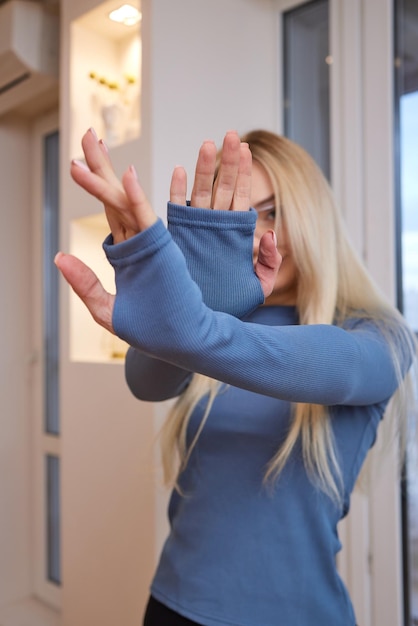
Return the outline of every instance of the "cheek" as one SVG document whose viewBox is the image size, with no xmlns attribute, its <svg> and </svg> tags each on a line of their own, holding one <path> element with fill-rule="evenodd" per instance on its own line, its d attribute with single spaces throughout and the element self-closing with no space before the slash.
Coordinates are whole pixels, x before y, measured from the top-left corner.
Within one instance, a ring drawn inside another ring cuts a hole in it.
<svg viewBox="0 0 418 626">
<path fill-rule="evenodd" d="M 292 257 L 289 255 L 284 254 L 281 266 L 278 273 L 276 282 L 283 285 L 297 282 L 298 273 Z"/>
<path fill-rule="evenodd" d="M 288 236 L 286 230 L 280 227 L 277 231 L 278 246 L 277 246 L 279 250 L 282 254 L 287 256 L 291 255 L 291 248 L 290 248 Z"/>
</svg>

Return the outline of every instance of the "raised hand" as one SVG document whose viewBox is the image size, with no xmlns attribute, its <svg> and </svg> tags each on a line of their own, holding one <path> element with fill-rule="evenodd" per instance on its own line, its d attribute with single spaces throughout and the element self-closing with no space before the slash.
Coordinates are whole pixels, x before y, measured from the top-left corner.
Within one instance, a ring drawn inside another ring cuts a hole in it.
<svg viewBox="0 0 418 626">
<path fill-rule="evenodd" d="M 82 138 L 82 145 L 86 163 L 74 160 L 71 164 L 71 174 L 76 183 L 103 203 L 114 243 L 120 243 L 151 226 L 158 219 L 140 186 L 134 167 L 130 166 L 119 181 L 112 167 L 105 144 L 98 139 L 94 131 L 90 129 Z M 69 284 L 84 303 L 97 323 L 113 333 L 112 318 L 115 296 L 106 291 L 95 274 L 82 261 L 71 255 L 60 253 L 55 257 L 55 264 Z"/>
<path fill-rule="evenodd" d="M 98 140 L 94 130 L 90 129 L 82 138 L 82 145 L 87 165 L 80 161 L 72 161 L 71 166 L 71 174 L 75 182 L 103 203 L 114 243 L 118 243 L 131 237 L 152 225 L 157 218 L 137 180 L 135 169 L 131 165 L 120 182 L 112 167 L 105 144 Z"/>
<path fill-rule="evenodd" d="M 248 144 L 241 142 L 239 136 L 236 131 L 229 131 L 225 136 L 222 148 L 218 173 L 215 180 L 217 154 L 217 150 L 213 141 L 205 141 L 201 146 L 196 165 L 194 182 L 190 202 L 193 207 L 222 210 L 248 211 L 250 206 L 252 158 Z M 272 291 L 277 273 L 281 263 L 281 258 L 278 252 L 275 231 L 268 231 L 262 237 L 259 244 L 258 254 L 255 265 L 255 271 L 260 282 L 266 299 Z M 177 166 L 173 173 L 170 190 L 170 201 L 175 204 L 185 205 L 187 196 L 187 181 L 185 169 Z"/>
<path fill-rule="evenodd" d="M 241 142 L 238 134 L 234 131 L 229 131 L 225 136 L 221 153 L 218 174 L 215 181 L 217 150 L 213 141 L 205 141 L 201 146 L 196 165 L 194 182 L 191 197 L 191 205 L 200 208 L 247 211 L 250 207 L 251 185 L 251 173 L 252 159 L 248 144 Z M 174 169 L 170 190 L 170 201 L 176 204 L 185 205 L 186 201 L 187 187 L 186 174 L 182 166 Z"/>
</svg>

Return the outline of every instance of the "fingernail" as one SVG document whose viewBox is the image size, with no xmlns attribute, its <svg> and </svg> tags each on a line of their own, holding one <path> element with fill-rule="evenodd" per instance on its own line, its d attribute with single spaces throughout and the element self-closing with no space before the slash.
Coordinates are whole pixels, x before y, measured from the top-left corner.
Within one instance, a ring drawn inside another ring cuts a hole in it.
<svg viewBox="0 0 418 626">
<path fill-rule="evenodd" d="M 92 134 L 96 140 L 97 142 L 98 138 L 97 134 L 94 128 L 92 127 L 90 127 L 89 130 Z"/>
<path fill-rule="evenodd" d="M 276 231 L 271 230 L 270 232 L 272 236 L 272 237 L 275 247 L 277 247 L 277 236 L 275 232 Z"/>
<path fill-rule="evenodd" d="M 106 153 L 109 153 L 109 150 L 107 145 L 103 139 L 100 139 L 99 141 L 99 145 L 103 148 Z"/>
<path fill-rule="evenodd" d="M 130 168 L 131 173 L 135 176 L 136 180 L 138 180 L 138 176 L 135 168 L 134 165 L 130 165 L 129 170 Z"/>
<path fill-rule="evenodd" d="M 90 171 L 89 167 L 83 161 L 76 159 L 74 159 L 70 162 L 74 165 L 86 171 Z"/>
</svg>

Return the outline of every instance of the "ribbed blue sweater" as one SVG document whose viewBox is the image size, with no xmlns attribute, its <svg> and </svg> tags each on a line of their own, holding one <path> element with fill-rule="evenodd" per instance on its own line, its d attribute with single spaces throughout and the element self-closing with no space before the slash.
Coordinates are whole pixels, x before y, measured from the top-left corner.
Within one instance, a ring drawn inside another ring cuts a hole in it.
<svg viewBox="0 0 418 626">
<path fill-rule="evenodd" d="M 113 319 L 115 331 L 131 345 L 126 362 L 127 380 L 134 395 L 146 400 L 161 400 L 178 394 L 186 386 L 192 372 L 200 372 L 224 383 L 180 480 L 182 494 L 172 493 L 169 509 L 170 530 L 151 589 L 155 599 L 203 626 L 354 626 L 355 618 L 349 596 L 336 570 L 335 559 L 340 547 L 336 525 L 349 509 L 350 495 L 367 452 L 375 441 L 378 424 L 397 383 L 390 352 L 384 337 L 372 321 L 349 320 L 343 328 L 331 325 L 299 326 L 295 307 L 259 307 L 263 297 L 252 267 L 252 235 L 256 217 L 252 211 L 245 213 L 220 212 L 172 206 L 168 208 L 171 235 L 160 221 L 127 242 L 114 245 L 110 236 L 103 246 L 116 274 L 117 294 Z M 266 466 L 286 436 L 291 416 L 291 402 L 315 402 L 329 406 L 335 443 L 344 483 L 343 511 L 309 480 L 297 445 L 277 484 L 269 490 L 262 484 Z M 205 408 L 202 400 L 190 420 L 188 440 L 193 438 Z"/>
</svg>

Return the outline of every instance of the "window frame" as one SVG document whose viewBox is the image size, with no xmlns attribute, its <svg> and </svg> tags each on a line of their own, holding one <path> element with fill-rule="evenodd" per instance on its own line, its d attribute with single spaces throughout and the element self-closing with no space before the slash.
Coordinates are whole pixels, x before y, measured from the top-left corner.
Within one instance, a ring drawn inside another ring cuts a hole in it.
<svg viewBox="0 0 418 626">
<path fill-rule="evenodd" d="M 33 554 L 31 572 L 33 591 L 35 596 L 58 611 L 61 606 L 61 587 L 47 579 L 47 497 L 45 459 L 48 454 L 61 458 L 61 441 L 57 435 L 47 433 L 45 426 L 44 378 L 43 311 L 43 255 L 44 229 L 43 224 L 44 182 L 44 139 L 48 135 L 59 130 L 59 113 L 55 111 L 38 119 L 33 123 L 31 133 L 31 163 L 33 164 L 31 185 L 33 202 L 32 211 L 33 220 L 32 267 L 32 298 L 33 308 L 32 312 L 33 362 L 31 386 L 32 397 L 31 404 L 33 412 L 32 419 L 32 467 L 31 484 L 33 523 L 31 531 L 31 541 Z"/>
</svg>

